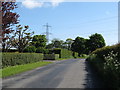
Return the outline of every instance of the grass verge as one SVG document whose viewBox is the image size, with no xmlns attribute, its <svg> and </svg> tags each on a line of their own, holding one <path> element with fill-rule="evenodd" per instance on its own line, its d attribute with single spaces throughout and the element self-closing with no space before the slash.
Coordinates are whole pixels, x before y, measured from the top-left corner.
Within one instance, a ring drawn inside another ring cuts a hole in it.
<svg viewBox="0 0 120 90">
<path fill-rule="evenodd" d="M 75 58 L 60 58 L 56 60 L 60 61 L 63 60 L 73 59 Z"/>
<path fill-rule="evenodd" d="M 80 57 L 74 58 L 61 58 L 57 59 L 58 61 L 70 59 L 86 59 L 88 56 L 84 57 Z"/>
<path fill-rule="evenodd" d="M 44 62 L 39 62 L 27 64 L 14 66 L 7 67 L 3 69 L 0 69 L 0 79 L 2 77 L 3 78 L 14 75 L 24 72 L 30 70 L 34 69 L 38 67 L 44 66 L 49 64 L 53 62 L 46 62 L 42 61 Z"/>
</svg>

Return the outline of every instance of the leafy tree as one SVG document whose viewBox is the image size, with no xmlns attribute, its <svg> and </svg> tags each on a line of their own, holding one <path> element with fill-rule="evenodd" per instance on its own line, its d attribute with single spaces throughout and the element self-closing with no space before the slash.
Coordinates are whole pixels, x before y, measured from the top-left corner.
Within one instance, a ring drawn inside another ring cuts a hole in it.
<svg viewBox="0 0 120 90">
<path fill-rule="evenodd" d="M 54 48 L 62 48 L 64 41 L 62 40 L 57 39 L 53 39 L 52 42 Z"/>
<path fill-rule="evenodd" d="M 81 37 L 77 37 L 74 41 L 71 46 L 71 50 L 75 52 L 79 52 L 78 53 L 80 57 L 80 54 L 83 54 L 85 49 L 85 42 L 86 40 L 85 39 Z"/>
<path fill-rule="evenodd" d="M 36 52 L 36 47 L 34 46 L 29 46 L 25 48 L 24 51 L 25 52 Z"/>
<path fill-rule="evenodd" d="M 0 11 L 2 11 L 2 31 L 1 32 L 2 36 L 1 34 L 2 38 L 1 36 L 2 42 L 2 49 L 3 53 L 5 51 L 10 47 L 11 47 L 10 42 L 11 42 L 11 38 L 13 37 L 10 36 L 10 32 L 11 34 L 14 30 L 11 28 L 9 28 L 15 24 L 18 24 L 18 19 L 19 15 L 16 13 L 11 11 L 13 11 L 16 7 L 17 9 L 17 4 L 14 2 L 2 2 L 2 7 L 0 8 L 1 10 Z"/>
<path fill-rule="evenodd" d="M 95 34 L 92 35 L 88 38 L 90 38 L 87 43 L 88 43 L 89 47 L 88 45 L 90 52 L 91 52 L 97 49 L 97 48 L 101 48 L 105 46 L 105 44 L 106 46 L 105 41 L 102 35 L 100 34 L 95 33 Z"/>
<path fill-rule="evenodd" d="M 23 51 L 26 47 L 27 46 L 28 46 L 30 40 L 31 42 L 32 36 L 34 33 L 35 32 L 28 32 L 29 26 L 26 26 L 22 27 L 21 25 L 17 25 L 19 26 L 16 26 L 16 31 L 14 32 L 15 36 L 15 37 L 12 44 L 13 44 L 14 47 L 18 49 L 19 52 L 23 52 Z"/>
<path fill-rule="evenodd" d="M 70 50 L 71 48 L 71 44 L 72 46 L 73 40 L 70 38 L 66 39 L 66 42 L 65 42 L 67 45 L 67 49 Z"/>
<path fill-rule="evenodd" d="M 90 43 L 89 42 L 90 40 L 89 39 L 85 39 L 85 45 L 84 54 L 89 54 L 90 53 L 89 49 Z"/>
<path fill-rule="evenodd" d="M 46 49 L 52 49 L 54 47 L 53 43 L 49 43 L 51 44 L 46 45 Z"/>
<path fill-rule="evenodd" d="M 44 47 L 45 49 L 47 40 L 45 35 L 35 35 L 32 40 L 31 44 L 37 48 L 40 47 Z"/>
<path fill-rule="evenodd" d="M 39 47 L 36 49 L 36 53 L 44 53 L 45 49 L 44 47 Z"/>
</svg>

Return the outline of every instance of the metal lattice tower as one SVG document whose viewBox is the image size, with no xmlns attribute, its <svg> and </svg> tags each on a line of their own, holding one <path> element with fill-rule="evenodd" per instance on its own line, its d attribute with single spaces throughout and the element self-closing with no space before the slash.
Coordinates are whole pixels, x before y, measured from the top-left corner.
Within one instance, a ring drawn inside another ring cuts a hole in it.
<svg viewBox="0 0 120 90">
<path fill-rule="evenodd" d="M 49 33 L 50 35 L 49 31 L 49 27 L 52 27 L 48 25 L 48 23 L 45 25 L 43 26 L 46 27 L 46 31 L 45 34 L 46 32 L 47 43 L 49 43 Z"/>
</svg>

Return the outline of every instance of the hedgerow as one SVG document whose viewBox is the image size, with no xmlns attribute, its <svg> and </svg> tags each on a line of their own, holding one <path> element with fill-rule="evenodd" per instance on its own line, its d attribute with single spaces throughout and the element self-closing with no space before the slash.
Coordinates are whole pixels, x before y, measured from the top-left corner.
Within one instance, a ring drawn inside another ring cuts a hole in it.
<svg viewBox="0 0 120 90">
<path fill-rule="evenodd" d="M 2 68 L 10 66 L 20 65 L 30 63 L 37 62 L 43 60 L 43 54 L 35 53 L 2 53 Z"/>
<path fill-rule="evenodd" d="M 55 60 L 59 59 L 59 54 L 44 54 L 44 58 L 42 59 L 47 60 Z"/>
<path fill-rule="evenodd" d="M 88 62 L 91 63 L 91 64 L 98 72 L 102 77 L 105 82 L 108 88 L 109 87 L 120 88 L 120 44 L 116 44 L 116 45 L 104 47 L 100 49 L 98 49 L 92 52 L 92 53 L 87 59 Z"/>
</svg>

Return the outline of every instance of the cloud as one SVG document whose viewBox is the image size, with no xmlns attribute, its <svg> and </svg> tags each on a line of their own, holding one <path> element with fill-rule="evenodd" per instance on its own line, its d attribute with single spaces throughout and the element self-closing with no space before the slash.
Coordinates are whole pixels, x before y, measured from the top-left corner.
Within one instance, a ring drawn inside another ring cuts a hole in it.
<svg viewBox="0 0 120 90">
<path fill-rule="evenodd" d="M 65 1 L 63 0 L 51 0 L 51 3 L 53 7 L 57 6 L 61 3 Z"/>
<path fill-rule="evenodd" d="M 22 5 L 25 6 L 25 7 L 30 9 L 38 7 L 42 7 L 43 6 L 43 2 L 40 2 L 36 0 L 24 0 L 23 2 L 22 0 Z"/>
<path fill-rule="evenodd" d="M 23 7 L 24 5 L 25 7 L 30 9 L 40 7 L 49 7 L 47 6 L 51 7 L 49 6 L 55 7 L 59 5 L 61 3 L 65 1 L 63 0 L 47 0 L 47 2 L 39 0 L 23 0 L 22 3 Z M 49 4 L 50 5 L 47 4 L 48 2 Z"/>
</svg>

